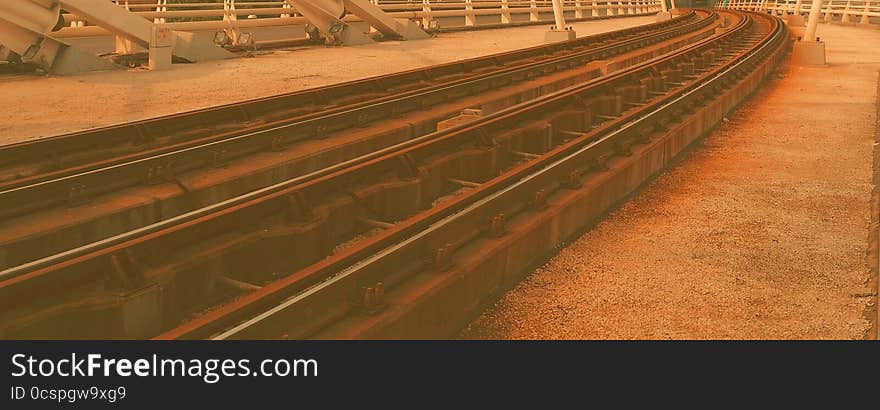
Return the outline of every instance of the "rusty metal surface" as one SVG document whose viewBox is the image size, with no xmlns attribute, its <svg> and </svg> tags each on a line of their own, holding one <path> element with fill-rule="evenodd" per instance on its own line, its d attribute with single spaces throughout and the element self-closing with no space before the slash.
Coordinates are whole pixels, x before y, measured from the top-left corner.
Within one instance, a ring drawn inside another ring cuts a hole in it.
<svg viewBox="0 0 880 410">
<path fill-rule="evenodd" d="M 0 223 L 0 269 L 21 264 L 107 238 L 297 176 L 305 174 L 339 161 L 343 161 L 431 131 L 434 123 L 442 116 L 471 104 L 500 107 L 545 93 L 591 76 L 590 65 L 571 64 L 596 53 L 578 51 L 573 53 L 559 53 L 548 59 L 540 59 L 538 67 L 518 69 L 533 63 L 509 64 L 512 71 L 471 81 L 453 81 L 456 85 L 440 88 L 433 97 L 418 99 L 418 108 L 389 117 L 389 111 L 369 110 L 374 105 L 366 104 L 362 111 L 372 112 L 364 124 L 356 122 L 363 117 L 338 110 L 344 114 L 312 115 L 313 120 L 326 123 L 324 138 L 311 140 L 308 136 L 320 126 L 305 120 L 273 131 L 283 138 L 269 138 L 263 133 L 249 133 L 214 142 L 214 136 L 205 137 L 205 144 L 187 147 L 149 159 L 153 165 L 148 166 L 143 159 L 85 172 L 77 184 L 63 177 L 55 184 L 42 182 L 36 187 L 14 188 L 20 196 L 0 194 L 0 202 L 5 201 L 15 206 L 1 207 L 6 213 L 22 212 L 55 202 L 60 204 L 44 209 L 38 209 Z M 711 19 L 706 18 L 645 37 L 643 44 L 657 44 L 656 50 L 668 49 L 671 45 L 660 45 L 706 35 L 711 31 Z M 634 40 L 613 42 L 621 47 L 604 46 L 592 49 L 613 57 L 633 46 Z M 690 34 L 656 43 L 677 32 Z M 67 189 L 50 194 L 52 186 L 61 187 L 71 184 Z"/>
<path fill-rule="evenodd" d="M 346 320 L 357 323 L 335 335 L 368 335 L 370 319 L 385 309 L 385 294 L 404 291 L 411 278 L 427 272 L 445 272 L 455 265 L 455 255 L 484 237 L 503 238 L 511 218 L 549 208 L 551 195 L 561 189 L 579 189 L 590 175 L 629 155 L 701 104 L 723 95 L 723 91 L 777 49 L 767 46 L 781 37 L 777 21 L 731 13 L 739 23 L 718 36 L 666 56 L 647 61 L 626 72 L 603 77 L 507 109 L 471 123 L 434 133 L 226 203 L 221 203 L 161 226 L 133 233 L 131 239 L 105 243 L 88 252 L 57 259 L 55 263 L 8 275 L 0 281 L 0 302 L 6 319 L 1 336 L 84 337 L 148 337 L 170 328 L 161 338 L 207 337 L 230 328 L 222 337 L 309 337 L 333 323 Z M 34 294 L 57 295 L 66 293 L 81 295 L 61 305 L 30 300 Z M 72 317 L 83 323 L 104 323 L 73 330 L 59 325 Z M 135 320 L 147 311 L 150 320 Z"/>
<path fill-rule="evenodd" d="M 317 138 L 341 129 L 365 126 L 380 119 L 393 117 L 424 108 L 433 101 L 442 101 L 467 95 L 541 73 L 546 73 L 659 41 L 663 32 L 667 37 L 684 31 L 682 25 L 695 19 L 695 14 L 691 13 L 669 21 L 625 29 L 582 38 L 563 43 L 541 46 L 472 59 L 218 107 L 4 146 L 0 147 L 0 217 L 9 217 L 74 200 L 82 201 L 92 196 L 134 185 L 171 178 L 176 174 L 215 164 L 219 157 L 225 161 L 257 152 L 277 150 L 299 140 Z"/>
<path fill-rule="evenodd" d="M 330 279 L 278 304 L 216 337 L 221 338 L 269 338 L 322 336 L 338 338 L 365 337 L 435 337 L 449 331 L 448 323 L 465 315 L 466 309 L 474 306 L 473 288 L 461 284 L 464 268 L 455 275 L 442 273 L 450 269 L 450 248 L 463 248 L 475 238 L 496 236 L 497 226 L 485 232 L 485 220 L 497 221 L 499 215 L 517 214 L 530 207 L 539 212 L 544 208 L 534 204 L 546 201 L 546 188 L 555 186 L 559 189 L 579 189 L 580 183 L 553 182 L 561 175 L 571 175 L 571 167 L 584 169 L 583 163 L 595 165 L 585 167 L 589 170 L 603 170 L 606 166 L 594 163 L 605 155 L 628 157 L 633 149 L 619 140 L 638 128 L 630 122 L 614 132 L 585 146 L 542 169 L 534 164 L 528 168 L 542 170 L 517 180 L 516 184 L 500 190 L 483 185 L 491 194 L 465 209 L 448 213 L 445 219 L 423 226 L 424 230 L 378 253 L 363 253 L 364 260 Z M 739 52 L 733 61 L 703 75 L 701 85 L 670 96 L 660 108 L 652 107 L 650 116 L 673 118 L 684 116 L 716 97 L 726 97 L 728 106 L 740 100 L 753 90 L 778 62 L 785 39 L 784 31 L 777 21 L 771 20 L 756 48 Z M 353 289 L 364 289 L 366 284 L 367 296 L 381 285 L 382 295 L 387 294 L 389 285 L 403 288 L 396 302 L 398 307 L 377 316 L 372 310 L 364 313 L 364 304 L 346 303 L 345 293 Z M 438 253 L 434 261 L 410 270 L 405 275 L 418 278 L 409 282 L 421 282 L 421 288 L 396 278 L 412 258 L 412 248 L 432 241 Z M 212 320 L 223 316 L 219 313 L 188 323 L 162 336 L 170 338 L 185 337 L 189 335 L 210 336 Z M 481 270 L 474 269 L 473 260 L 470 272 L 473 276 L 501 275 L 513 262 L 509 259 L 503 259 L 490 266 L 476 264 Z M 760 62 L 768 62 L 747 86 L 726 94 L 724 89 L 749 74 Z M 527 247 L 540 248 L 541 235 L 534 235 L 530 240 L 519 240 Z M 458 295 L 436 296 L 440 289 L 457 286 L 460 290 Z M 650 144 L 650 136 L 637 130 L 629 139 L 648 139 L 635 144 Z M 692 123 L 691 139 L 703 133 L 705 125 Z M 419 303 L 431 306 L 427 309 L 411 308 Z M 514 240 L 496 247 L 515 247 Z M 535 193 L 535 199 L 530 200 L 522 191 Z M 661 128 L 674 122 L 661 121 Z M 327 330 L 328 324 L 335 324 L 335 329 Z M 322 316 L 313 312 L 330 312 Z M 565 239 L 555 235 L 554 240 Z"/>
</svg>

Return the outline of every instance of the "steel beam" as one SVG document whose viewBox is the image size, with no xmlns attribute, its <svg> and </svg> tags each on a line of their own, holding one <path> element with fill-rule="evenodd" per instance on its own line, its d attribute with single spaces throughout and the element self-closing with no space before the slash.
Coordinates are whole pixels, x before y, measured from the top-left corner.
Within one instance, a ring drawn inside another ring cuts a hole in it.
<svg viewBox="0 0 880 410">
<path fill-rule="evenodd" d="M 4 0 L 0 2 L 0 17 L 6 20 L 32 32 L 41 33 L 46 33 L 58 30 L 63 26 L 63 20 L 60 14 L 61 5 L 57 4 L 51 4 L 47 7 L 29 0 Z"/>
<path fill-rule="evenodd" d="M 325 40 L 325 42 L 332 44 L 349 45 L 363 44 L 372 42 L 372 40 L 363 33 L 342 20 L 345 14 L 345 10 L 341 0 L 292 0 L 294 6 L 299 13 L 309 21 Z M 311 30 L 307 30 L 307 34 Z M 311 36 L 315 35 L 310 33 Z"/>
<path fill-rule="evenodd" d="M 72 47 L 65 43 L 53 38 L 25 28 L 16 23 L 8 21 L 4 18 L 0 18 L 0 37 L 4 46 L 11 51 L 21 56 L 23 60 L 33 62 L 51 73 L 63 75 L 86 71 L 113 69 L 115 65 L 111 62 Z"/>
<path fill-rule="evenodd" d="M 64 9 L 86 18 L 90 22 L 100 25 L 115 35 L 125 38 L 142 47 L 149 48 L 153 29 L 153 23 L 146 19 L 114 4 L 104 0 L 59 0 Z M 232 54 L 214 44 L 211 38 L 194 35 L 190 33 L 183 33 L 175 32 L 173 37 L 173 54 L 190 61 L 198 61 L 231 58 Z"/>
<path fill-rule="evenodd" d="M 386 36 L 404 40 L 412 40 L 429 38 L 430 36 L 422 30 L 412 21 L 408 19 L 397 19 L 393 18 L 377 6 L 371 3 L 367 0 L 344 0 L 344 4 L 346 9 L 361 18 Z"/>
<path fill-rule="evenodd" d="M 114 34 L 127 39 L 142 47 L 149 47 L 152 27 L 152 23 L 142 17 L 132 13 L 106 0 L 61 0 L 64 9 L 77 15 L 85 17 L 90 23 L 102 26 Z"/>
</svg>

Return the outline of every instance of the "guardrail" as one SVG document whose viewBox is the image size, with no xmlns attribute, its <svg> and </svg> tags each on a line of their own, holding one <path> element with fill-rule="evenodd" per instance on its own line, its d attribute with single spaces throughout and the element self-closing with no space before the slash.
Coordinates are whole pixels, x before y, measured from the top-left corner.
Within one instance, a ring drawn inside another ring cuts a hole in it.
<svg viewBox="0 0 880 410">
<path fill-rule="evenodd" d="M 204 3 L 171 3 L 167 0 L 153 0 L 149 3 L 120 0 L 116 3 L 147 19 L 168 24 L 172 29 L 182 31 L 216 30 L 229 28 L 231 23 L 240 28 L 306 25 L 308 21 L 298 13 L 295 7 L 286 1 L 233 1 L 235 8 L 224 7 L 224 2 Z M 441 1 L 437 0 L 399 1 L 373 0 L 381 8 L 395 18 L 406 18 L 419 21 L 424 27 L 431 27 L 432 21 L 442 18 L 455 23 L 448 25 L 467 27 L 492 26 L 530 22 L 552 22 L 552 3 L 547 0 L 487 0 Z M 563 0 L 566 18 L 575 19 L 604 16 L 613 16 L 657 12 L 660 8 L 660 0 Z M 55 37 L 88 37 L 112 35 L 108 31 L 72 13 L 63 13 L 66 27 L 55 33 Z M 347 22 L 360 22 L 360 18 L 348 14 L 343 20 Z"/>
<path fill-rule="evenodd" d="M 855 23 L 866 25 L 880 25 L 880 0 L 824 0 L 822 4 L 821 13 L 824 22 Z M 713 5 L 717 8 L 722 8 L 752 11 L 761 11 L 776 15 L 799 14 L 805 16 L 811 11 L 811 0 L 719 0 Z"/>
</svg>

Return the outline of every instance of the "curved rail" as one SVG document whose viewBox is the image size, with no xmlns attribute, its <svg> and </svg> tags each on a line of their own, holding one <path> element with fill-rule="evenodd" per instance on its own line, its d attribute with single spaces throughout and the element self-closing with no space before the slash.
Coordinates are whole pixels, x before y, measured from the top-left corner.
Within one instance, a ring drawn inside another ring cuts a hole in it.
<svg viewBox="0 0 880 410">
<path fill-rule="evenodd" d="M 784 27 L 777 20 L 760 17 L 771 27 L 754 47 L 740 53 L 728 62 L 704 74 L 691 85 L 677 90 L 656 103 L 638 109 L 635 113 L 610 121 L 607 127 L 587 133 L 576 141 L 563 144 L 552 151 L 480 185 L 453 203 L 406 221 L 372 241 L 373 245 L 386 247 L 379 249 L 365 245 L 352 259 L 357 261 L 322 281 L 290 297 L 280 299 L 273 297 L 273 291 L 280 291 L 279 287 L 258 290 L 233 303 L 163 334 L 160 338 L 212 337 L 217 339 L 281 337 L 305 337 L 326 325 L 327 321 L 316 324 L 312 313 L 319 306 L 326 308 L 321 298 L 333 300 L 338 306 L 340 289 L 351 288 L 353 283 L 382 283 L 383 292 L 387 291 L 389 283 L 400 282 L 393 277 L 405 269 L 414 249 L 433 243 L 438 252 L 433 263 L 435 269 L 443 270 L 444 266 L 438 266 L 439 255 L 448 255 L 474 238 L 487 235 L 485 221 L 495 215 L 510 215 L 531 207 L 523 201 L 524 193 L 542 192 L 547 186 L 566 187 L 558 180 L 584 164 L 608 161 L 606 156 L 626 154 L 620 150 L 621 141 L 644 137 L 658 126 L 657 119 L 682 116 L 683 107 L 689 108 L 736 80 L 752 66 L 783 46 L 786 36 Z M 256 315 L 249 308 L 268 299 L 278 303 Z M 214 334 L 244 312 L 252 317 L 218 334 Z M 283 280 L 289 285 L 308 276 L 300 271 Z M 750 28 L 752 20 L 750 16 L 727 34 Z M 468 238 L 454 243 L 441 244 L 457 236 Z M 337 307 L 335 320 L 344 314 Z"/>
<path fill-rule="evenodd" d="M 500 213 L 500 204 L 519 203 L 524 192 L 536 192 L 551 179 L 558 179 L 560 168 L 568 167 L 567 174 L 572 175 L 571 161 L 596 167 L 615 155 L 625 155 L 626 148 L 678 116 L 694 101 L 711 96 L 717 86 L 737 80 L 736 73 L 763 56 L 762 52 L 780 41 L 778 21 L 770 20 L 768 34 L 755 47 L 736 53 L 730 61 L 714 67 L 718 48 L 731 48 L 733 39 L 745 40 L 753 26 L 752 18 L 743 18 L 725 32 L 676 52 L 643 63 L 626 72 L 603 77 L 495 113 L 478 122 L 435 133 L 271 187 L 102 242 L 4 273 L 0 286 L 1 304 L 9 308 L 20 306 L 21 297 L 41 289 L 63 289 L 107 271 L 107 266 L 120 266 L 133 261 L 118 255 L 137 255 L 134 259 L 180 247 L 193 240 L 232 231 L 252 233 L 252 229 L 240 229 L 243 220 L 260 220 L 272 215 L 287 215 L 298 229 L 308 224 L 312 216 L 303 213 L 303 198 L 319 198 L 341 187 L 366 182 L 365 176 L 400 175 L 404 179 L 420 179 L 419 175 L 406 174 L 418 169 L 405 165 L 433 160 L 445 153 L 492 144 L 486 137 L 519 126 L 523 119 L 538 118 L 547 113 L 566 113 L 574 106 L 591 113 L 594 126 L 555 141 L 556 145 L 543 154 L 525 154 L 527 160 L 504 170 L 502 175 L 478 182 L 456 181 L 472 188 L 469 192 L 396 223 L 375 222 L 384 231 L 361 241 L 353 248 L 343 249 L 255 290 L 251 289 L 236 300 L 163 334 L 161 338 L 206 337 L 233 326 L 219 337 L 265 337 L 273 319 L 330 292 L 339 292 L 339 285 L 350 289 L 352 281 L 375 276 L 377 267 L 404 266 L 412 262 L 414 249 L 433 248 L 433 264 L 481 231 L 486 216 Z M 447 236 L 451 228 L 463 242 L 458 244 L 436 243 L 441 231 Z M 629 106 L 624 110 L 608 110 L 606 97 L 612 94 Z M 652 94 L 651 98 L 633 96 L 633 80 L 643 79 L 642 88 Z M 351 308 L 344 303 L 327 311 L 338 315 Z M 319 324 L 302 325 L 303 336 Z M 657 78 L 686 79 L 682 82 L 669 80 L 669 87 Z M 582 166 L 576 178 L 587 172 Z M 531 203 L 540 202 L 540 198 L 532 198 Z M 514 214 L 523 207 L 517 204 Z"/>
<path fill-rule="evenodd" d="M 277 151 L 297 141 L 323 137 L 339 130 L 356 127 L 423 108 L 431 102 L 461 97 L 541 73 L 547 73 L 657 42 L 709 23 L 706 19 L 687 24 L 696 18 L 692 12 L 674 20 L 610 32 L 562 43 L 537 47 L 298 92 L 284 95 L 104 128 L 4 146 L 0 147 L 0 165 L 7 169 L 7 179 L 0 182 L 0 217 L 11 217 L 71 201 L 81 202 L 86 198 L 155 180 L 166 181 L 181 173 L 212 166 L 220 155 L 224 161 L 264 151 Z M 255 124 L 242 128 L 238 123 Z"/>
</svg>

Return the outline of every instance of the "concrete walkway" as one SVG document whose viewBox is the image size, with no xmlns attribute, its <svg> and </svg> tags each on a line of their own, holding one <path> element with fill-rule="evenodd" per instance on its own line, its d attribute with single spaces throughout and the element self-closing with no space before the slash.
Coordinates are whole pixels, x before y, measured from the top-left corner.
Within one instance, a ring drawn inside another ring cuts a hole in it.
<svg viewBox="0 0 880 410">
<path fill-rule="evenodd" d="M 0 111 L 0 145 L 26 140 L 154 117 L 295 91 L 523 48 L 543 44 L 547 25 L 538 25 L 498 29 L 443 33 L 436 38 L 418 41 L 391 41 L 355 47 L 310 47 L 259 54 L 255 57 L 175 66 L 173 70 L 154 72 L 141 69 L 101 72 L 69 77 L 18 77 L 11 79 L 0 78 L 0 101 L 6 109 Z M 655 22 L 654 16 L 619 18 L 573 23 L 579 37 Z"/>
<path fill-rule="evenodd" d="M 540 339 L 572 338 L 629 339 L 634 338 L 831 339 L 861 339 L 870 333 L 877 286 L 867 265 L 873 150 L 880 48 L 880 32 L 874 29 L 821 25 L 818 33 L 827 41 L 829 67 L 790 67 L 781 79 L 770 83 L 679 164 L 648 185 L 643 191 L 549 261 L 463 331 L 462 338 Z"/>
</svg>

